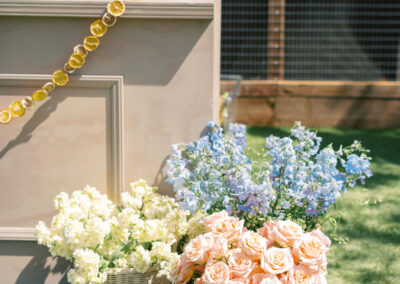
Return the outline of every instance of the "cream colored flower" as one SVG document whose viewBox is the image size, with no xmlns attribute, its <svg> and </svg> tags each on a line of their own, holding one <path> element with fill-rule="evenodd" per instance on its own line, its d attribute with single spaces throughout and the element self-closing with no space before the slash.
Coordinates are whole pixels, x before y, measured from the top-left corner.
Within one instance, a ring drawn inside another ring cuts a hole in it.
<svg viewBox="0 0 400 284">
<path fill-rule="evenodd" d="M 209 251 L 213 245 L 214 240 L 215 239 L 211 238 L 206 239 L 202 234 L 194 239 L 191 240 L 185 247 L 184 251 L 186 258 L 187 256 L 188 261 L 192 262 L 196 264 L 202 264 L 207 262 L 209 255 Z M 209 242 L 211 241 L 212 243 Z"/>
<path fill-rule="evenodd" d="M 331 240 L 319 229 L 318 229 L 311 231 L 310 235 L 318 238 L 327 249 L 329 249 L 331 244 Z"/>
<path fill-rule="evenodd" d="M 252 284 L 282 284 L 282 283 L 275 274 L 261 273 L 256 273 L 258 274 L 254 274 L 252 278 Z"/>
<path fill-rule="evenodd" d="M 266 250 L 266 251 L 261 259 L 261 266 L 263 270 L 267 273 L 274 274 L 280 274 L 288 271 L 293 268 L 294 263 L 292 255 L 290 249 L 286 248 L 279 248 L 273 247 Z"/>
<path fill-rule="evenodd" d="M 234 278 L 247 278 L 250 274 L 254 268 L 256 263 L 252 261 L 252 259 L 244 253 L 243 252 L 239 247 L 228 252 L 227 262 L 231 273 L 231 277 Z"/>
<path fill-rule="evenodd" d="M 239 240 L 239 246 L 245 254 L 249 256 L 252 260 L 259 260 L 262 256 L 266 250 L 267 244 L 267 239 L 266 239 L 259 234 L 251 231 L 246 231 L 248 232 L 243 233 Z"/>
<path fill-rule="evenodd" d="M 146 272 L 149 268 L 154 266 L 158 269 L 159 275 L 169 275 L 178 262 L 179 256 L 172 249 L 180 238 L 188 233 L 189 226 L 188 219 L 189 213 L 180 209 L 174 199 L 157 194 L 156 188 L 150 186 L 143 180 L 132 183 L 132 191 L 123 193 L 121 197 L 123 208 L 118 207 L 108 199 L 106 195 L 99 192 L 94 187 L 86 186 L 83 190 L 75 191 L 71 194 L 61 193 L 55 198 L 54 204 L 59 213 L 53 217 L 50 229 L 42 222 L 38 222 L 36 235 L 38 242 L 49 247 L 50 253 L 54 256 L 61 256 L 69 260 L 74 260 L 74 269 L 69 272 L 68 277 L 72 283 L 103 283 L 107 279 L 105 270 L 99 271 L 99 267 L 111 262 L 116 268 L 133 268 L 140 272 Z M 199 232 L 199 218 L 191 220 L 192 227 Z M 129 250 L 134 250 L 130 255 L 122 251 L 123 245 L 131 243 Z M 149 251 L 139 244 L 150 242 L 153 248 Z M 108 261 L 102 264 L 103 259 Z M 101 254 L 100 262 L 98 261 Z"/>
<path fill-rule="evenodd" d="M 201 234 L 205 233 L 205 227 L 202 221 L 206 218 L 207 214 L 203 211 L 202 210 L 198 210 L 192 215 L 187 223 L 187 233 L 189 237 L 189 239 L 192 239 Z"/>
<path fill-rule="evenodd" d="M 301 265 L 295 265 L 292 269 L 287 272 L 288 273 L 283 274 L 281 280 L 283 284 L 313 284 L 312 279 L 312 272 L 308 268 Z"/>
<path fill-rule="evenodd" d="M 41 221 L 40 220 L 36 226 L 36 238 L 38 242 L 38 244 L 44 245 L 48 245 L 49 244 L 50 232 L 44 222 Z"/>
<path fill-rule="evenodd" d="M 237 240 L 238 240 L 242 233 L 243 229 L 244 221 L 234 217 L 229 217 L 225 211 L 223 211 L 209 216 L 209 217 L 205 218 L 204 222 L 207 232 L 212 232 L 220 235 L 227 239 L 228 243 L 232 243 Z"/>
<path fill-rule="evenodd" d="M 258 233 L 264 237 L 268 239 L 271 239 L 271 233 L 273 229 L 273 228 L 277 226 L 277 221 L 268 221 L 266 222 L 265 222 L 263 227 L 257 230 Z"/>
<path fill-rule="evenodd" d="M 207 284 L 223 284 L 229 281 L 230 275 L 229 267 L 224 263 L 222 262 L 217 262 L 209 266 L 208 264 L 206 267 L 204 273 L 202 277 L 202 282 L 200 283 Z"/>
<path fill-rule="evenodd" d="M 186 256 L 182 256 L 179 261 L 177 265 L 172 272 L 170 277 L 169 279 L 174 283 L 187 283 L 191 278 L 194 272 L 194 268 L 193 263 L 188 260 Z"/>
<path fill-rule="evenodd" d="M 145 249 L 141 246 L 138 246 L 134 252 L 130 255 L 130 266 L 134 268 L 137 272 L 144 273 L 148 270 L 151 265 L 152 262 L 150 252 Z"/>
<path fill-rule="evenodd" d="M 328 249 L 322 242 L 320 239 L 310 234 L 305 234 L 301 239 L 295 242 L 293 249 L 293 255 L 295 259 L 296 263 L 299 263 L 315 271 L 326 271 L 326 266 L 327 262 L 325 253 Z"/>
<path fill-rule="evenodd" d="M 279 220 L 269 233 L 269 238 L 273 241 L 277 242 L 280 246 L 285 247 L 291 247 L 293 246 L 295 241 L 299 240 L 303 235 L 303 229 L 297 224 L 289 220 L 284 220 L 286 221 Z"/>
</svg>

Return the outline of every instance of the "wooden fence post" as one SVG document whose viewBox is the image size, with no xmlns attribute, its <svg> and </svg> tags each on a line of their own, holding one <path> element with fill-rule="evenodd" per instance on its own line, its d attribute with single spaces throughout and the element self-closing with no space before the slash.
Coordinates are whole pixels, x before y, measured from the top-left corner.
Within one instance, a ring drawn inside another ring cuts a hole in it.
<svg viewBox="0 0 400 284">
<path fill-rule="evenodd" d="M 285 0 L 269 0 L 268 13 L 268 69 L 267 71 L 269 80 L 280 80 L 284 79 L 284 60 L 285 24 Z"/>
</svg>

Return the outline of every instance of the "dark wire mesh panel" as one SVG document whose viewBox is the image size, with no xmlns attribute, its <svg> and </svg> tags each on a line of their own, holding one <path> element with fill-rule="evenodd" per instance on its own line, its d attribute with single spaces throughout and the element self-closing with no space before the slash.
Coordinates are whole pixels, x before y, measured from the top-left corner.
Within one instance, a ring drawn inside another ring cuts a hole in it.
<svg viewBox="0 0 400 284">
<path fill-rule="evenodd" d="M 247 0 L 234 1 L 230 0 L 222 0 L 222 13 L 221 72 L 225 74 L 240 74 L 246 79 L 259 79 L 276 78 L 292 80 L 354 80 L 358 81 L 373 80 L 397 80 L 400 76 L 398 59 L 400 34 L 400 0 L 285 0 L 267 0 L 263 1 Z M 283 7 L 284 14 L 282 18 L 284 30 L 278 31 L 279 23 L 271 16 L 275 7 L 271 5 L 276 5 L 277 10 Z M 271 39 L 278 34 L 282 37 L 282 51 L 279 56 L 270 48 L 276 44 L 271 44 Z M 283 67 L 279 69 L 282 74 L 271 74 L 272 70 L 279 64 Z"/>
<path fill-rule="evenodd" d="M 234 74 L 241 75 L 247 79 L 261 79 L 267 77 L 267 59 L 268 31 L 268 1 L 264 0 L 222 0 L 221 62 L 221 74 Z"/>
<path fill-rule="evenodd" d="M 285 58 L 284 79 L 339 80 L 396 80 L 398 71 L 398 62 L 400 26 L 400 1 L 369 0 L 345 1 L 331 1 L 310 0 L 306 1 L 286 0 L 285 11 Z"/>
</svg>

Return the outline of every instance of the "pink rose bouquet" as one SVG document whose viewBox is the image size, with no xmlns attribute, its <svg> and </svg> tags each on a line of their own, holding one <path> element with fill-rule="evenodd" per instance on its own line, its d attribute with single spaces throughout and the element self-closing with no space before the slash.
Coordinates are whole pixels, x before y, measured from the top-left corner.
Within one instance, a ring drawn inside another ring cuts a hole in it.
<svg viewBox="0 0 400 284">
<path fill-rule="evenodd" d="M 299 284 L 303 283 L 314 284 L 326 284 L 327 262 L 326 254 L 330 246 L 330 239 L 319 230 L 307 233 L 298 225 L 290 220 L 280 221 L 268 221 L 256 232 L 247 230 L 243 225 L 243 220 L 229 216 L 226 211 L 222 211 L 209 216 L 204 221 L 206 233 L 193 239 L 186 245 L 178 263 L 170 278 L 173 283 L 216 284 Z"/>
</svg>

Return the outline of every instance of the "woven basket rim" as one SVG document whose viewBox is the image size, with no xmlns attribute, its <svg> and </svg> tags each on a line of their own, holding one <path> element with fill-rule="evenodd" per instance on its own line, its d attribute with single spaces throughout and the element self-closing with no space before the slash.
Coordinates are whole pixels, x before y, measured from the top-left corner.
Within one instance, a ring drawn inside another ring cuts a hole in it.
<svg viewBox="0 0 400 284">
<path fill-rule="evenodd" d="M 144 273 L 136 271 L 134 268 L 109 268 L 106 270 L 107 274 L 155 274 L 157 271 L 157 269 L 153 267 L 151 267 L 145 272 Z"/>
</svg>

